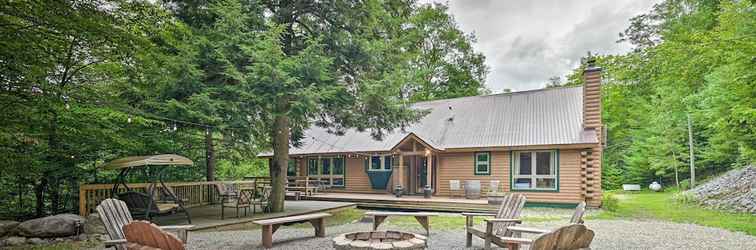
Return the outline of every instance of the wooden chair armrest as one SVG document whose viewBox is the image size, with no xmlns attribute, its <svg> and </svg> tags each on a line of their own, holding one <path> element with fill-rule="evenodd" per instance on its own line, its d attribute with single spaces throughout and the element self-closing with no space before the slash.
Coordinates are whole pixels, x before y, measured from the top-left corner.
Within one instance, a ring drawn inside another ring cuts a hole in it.
<svg viewBox="0 0 756 250">
<path fill-rule="evenodd" d="M 533 240 L 531 239 L 523 238 L 505 237 L 499 237 L 498 239 L 503 242 L 507 243 L 522 244 L 532 244 Z"/>
<path fill-rule="evenodd" d="M 496 216 L 496 214 L 492 213 L 462 213 L 463 216 L 471 217 L 474 216 Z"/>
<path fill-rule="evenodd" d="M 493 218 L 491 219 L 483 219 L 488 223 L 506 222 L 510 222 L 521 223 L 521 219 L 505 219 Z"/>
<path fill-rule="evenodd" d="M 190 229 L 196 226 L 192 225 L 170 225 L 168 226 L 159 226 L 160 229 L 167 230 L 185 230 Z"/>
<path fill-rule="evenodd" d="M 517 226 L 510 226 L 512 227 L 507 227 L 507 230 L 514 231 L 522 233 L 528 233 L 537 234 L 541 234 L 550 232 L 550 230 L 546 230 L 542 229 L 532 228 Z"/>
<path fill-rule="evenodd" d="M 127 242 L 127 240 L 125 239 L 118 239 L 114 240 L 107 240 L 103 242 L 106 247 L 113 247 L 119 245 L 126 244 Z"/>
</svg>

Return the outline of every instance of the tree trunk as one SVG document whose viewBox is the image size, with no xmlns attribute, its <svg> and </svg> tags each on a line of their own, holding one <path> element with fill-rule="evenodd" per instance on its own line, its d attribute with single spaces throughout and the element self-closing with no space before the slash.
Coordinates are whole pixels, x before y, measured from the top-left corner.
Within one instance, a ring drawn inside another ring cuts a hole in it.
<svg viewBox="0 0 756 250">
<path fill-rule="evenodd" d="M 35 189 L 34 189 L 36 201 L 35 206 L 35 213 L 36 217 L 42 217 L 44 214 L 44 195 L 45 189 L 47 185 L 47 177 L 43 175 L 40 181 L 40 182 L 35 185 Z"/>
<path fill-rule="evenodd" d="M 60 184 L 59 177 L 57 176 L 53 176 L 52 175 L 50 184 L 48 186 L 48 192 L 50 195 L 51 206 L 50 209 L 52 214 L 56 214 L 59 213 L 60 209 Z"/>
<path fill-rule="evenodd" d="M 693 138 L 692 127 L 690 115 L 688 112 L 687 116 L 687 120 L 689 140 L 689 152 L 690 174 L 690 188 L 696 187 L 695 186 L 695 161 L 693 145 Z"/>
<path fill-rule="evenodd" d="M 215 159 L 213 141 L 211 128 L 207 128 L 205 133 L 206 151 L 206 177 L 207 181 L 215 181 L 215 176 L 214 174 L 215 170 Z"/>
<path fill-rule="evenodd" d="M 677 159 L 675 151 L 674 150 L 672 151 L 673 157 L 673 161 L 675 165 L 674 164 L 675 182 L 677 187 L 679 191 L 681 191 L 683 190 L 680 190 L 679 175 L 677 165 Z"/>
<path fill-rule="evenodd" d="M 274 117 L 274 122 L 272 140 L 274 154 L 270 166 L 270 174 L 272 185 L 272 190 L 270 199 L 272 212 L 282 212 L 284 209 L 285 187 L 285 172 L 288 165 L 289 151 L 289 137 L 290 135 L 289 120 L 285 113 L 280 113 Z"/>
</svg>

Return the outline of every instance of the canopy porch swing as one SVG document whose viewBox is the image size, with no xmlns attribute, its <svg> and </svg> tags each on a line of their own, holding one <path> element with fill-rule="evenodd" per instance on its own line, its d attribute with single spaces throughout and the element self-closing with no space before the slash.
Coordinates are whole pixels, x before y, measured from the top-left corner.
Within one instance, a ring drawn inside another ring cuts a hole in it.
<svg viewBox="0 0 756 250">
<path fill-rule="evenodd" d="M 191 224 L 191 217 L 184 206 L 184 202 L 178 197 L 171 187 L 167 186 L 164 182 L 165 166 L 192 166 L 193 162 L 189 159 L 183 156 L 172 154 L 159 154 L 161 155 L 141 156 L 135 156 L 122 158 L 111 161 L 100 166 L 100 168 L 107 170 L 120 170 L 115 182 L 111 190 L 111 198 L 117 198 L 125 202 L 132 216 L 146 219 L 152 221 L 153 216 L 170 214 L 182 212 L 184 213 L 189 224 Z M 150 184 L 146 189 L 146 193 L 135 191 L 127 185 L 126 177 L 135 170 L 142 170 Z M 117 193 L 121 184 L 126 190 L 126 192 Z"/>
</svg>

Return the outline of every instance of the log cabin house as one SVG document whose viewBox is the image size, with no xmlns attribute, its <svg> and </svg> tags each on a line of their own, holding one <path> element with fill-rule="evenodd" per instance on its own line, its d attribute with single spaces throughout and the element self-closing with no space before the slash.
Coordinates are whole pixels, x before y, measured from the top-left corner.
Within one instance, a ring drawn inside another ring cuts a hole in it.
<svg viewBox="0 0 756 250">
<path fill-rule="evenodd" d="M 365 193 L 380 193 L 391 194 L 396 185 L 401 185 L 406 195 L 421 194 L 424 186 L 430 185 L 435 196 L 450 196 L 450 183 L 463 183 L 468 180 L 479 180 L 483 183 L 499 179 L 501 192 L 520 192 L 526 194 L 529 202 L 567 205 L 585 201 L 591 206 L 599 206 L 601 201 L 601 164 L 604 133 L 601 120 L 601 68 L 589 67 L 584 72 L 585 85 L 577 87 L 562 87 L 414 103 L 413 108 L 430 110 L 426 116 L 403 132 L 393 132 L 379 141 L 373 139 L 369 133 L 350 130 L 343 135 L 334 135 L 314 126 L 306 131 L 302 146 L 291 148 L 288 176 L 309 176 L 331 185 L 330 192 Z"/>
</svg>

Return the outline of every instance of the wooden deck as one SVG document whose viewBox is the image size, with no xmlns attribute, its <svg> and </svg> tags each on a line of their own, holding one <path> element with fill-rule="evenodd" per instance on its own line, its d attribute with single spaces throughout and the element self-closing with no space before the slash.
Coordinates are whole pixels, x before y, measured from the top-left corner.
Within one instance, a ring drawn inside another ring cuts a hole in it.
<svg viewBox="0 0 756 250">
<path fill-rule="evenodd" d="M 192 231 L 218 228 L 251 222 L 255 220 L 265 219 L 269 219 L 287 216 L 292 216 L 322 212 L 331 212 L 343 209 L 356 207 L 356 204 L 347 202 L 323 201 L 306 200 L 296 201 L 291 201 L 287 200 L 285 203 L 285 211 L 278 213 L 257 213 L 252 215 L 250 209 L 247 216 L 245 217 L 242 210 L 239 218 L 235 218 L 235 209 L 231 208 L 225 208 L 226 218 L 221 221 L 221 209 L 219 205 L 208 205 L 189 208 L 188 210 L 192 218 L 192 224 L 196 226 L 190 230 Z M 155 218 L 158 225 L 177 225 L 188 224 L 182 213 L 172 215 Z"/>
<path fill-rule="evenodd" d="M 315 201 L 326 201 L 347 202 L 356 204 L 359 208 L 384 209 L 390 209 L 416 211 L 433 211 L 456 212 L 496 212 L 498 206 L 494 205 L 489 205 L 487 199 L 473 199 L 440 197 L 432 197 L 427 199 L 422 196 L 406 195 L 398 198 L 393 195 L 385 194 L 340 193 L 331 192 L 319 193 L 317 195 L 305 197 L 303 199 Z"/>
</svg>

